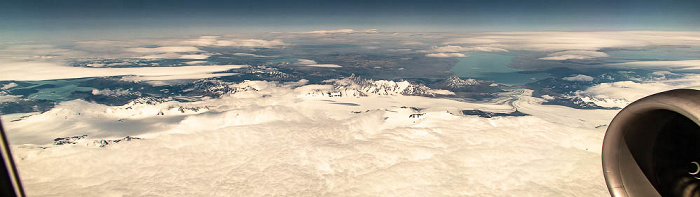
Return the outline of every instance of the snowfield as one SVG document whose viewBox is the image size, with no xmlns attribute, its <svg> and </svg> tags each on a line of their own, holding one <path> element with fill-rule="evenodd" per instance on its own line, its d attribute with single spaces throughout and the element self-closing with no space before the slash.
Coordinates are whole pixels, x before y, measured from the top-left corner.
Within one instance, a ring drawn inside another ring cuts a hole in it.
<svg viewBox="0 0 700 197">
<path fill-rule="evenodd" d="M 133 103 L 122 106 L 106 106 L 78 100 L 64 102 L 47 112 L 22 118 L 3 117 L 24 186 L 29 196 L 439 196 L 608 196 L 600 165 L 600 151 L 606 126 L 617 110 L 578 110 L 561 106 L 541 105 L 542 99 L 530 97 L 528 91 L 520 91 L 511 105 L 532 116 L 487 118 L 460 115 L 461 110 L 476 109 L 495 112 L 512 112 L 512 106 L 507 103 L 468 103 L 445 99 L 412 96 L 382 95 L 331 97 L 312 94 L 325 86 L 309 85 L 300 87 L 257 81 L 245 82 L 258 91 L 245 91 L 218 98 L 185 103 L 175 101 Z M 142 138 L 97 147 L 94 142 L 103 139 L 120 139 L 126 136 Z M 53 138 L 88 135 L 72 144 L 54 145 Z"/>
</svg>

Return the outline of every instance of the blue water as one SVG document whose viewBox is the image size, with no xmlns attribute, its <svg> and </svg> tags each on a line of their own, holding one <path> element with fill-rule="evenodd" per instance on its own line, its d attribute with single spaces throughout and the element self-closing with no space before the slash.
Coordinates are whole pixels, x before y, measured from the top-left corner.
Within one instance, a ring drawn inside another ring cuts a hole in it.
<svg viewBox="0 0 700 197">
<path fill-rule="evenodd" d="M 513 85 L 519 85 L 547 78 L 550 76 L 545 73 L 530 73 L 509 67 L 512 61 L 513 56 L 501 54 L 475 52 L 477 53 L 472 53 L 467 57 L 457 58 L 459 61 L 451 70 L 454 74 L 460 77 L 470 78 L 493 81 L 500 84 Z"/>
<path fill-rule="evenodd" d="M 70 100 L 69 96 L 76 91 L 90 91 L 94 88 L 87 87 L 83 87 L 79 86 L 80 83 L 91 79 L 92 78 L 86 78 L 82 79 L 55 80 L 37 81 L 31 81 L 27 83 L 35 84 L 29 87 L 30 88 L 35 87 L 46 84 L 56 86 L 51 88 L 43 88 L 37 90 L 39 91 L 28 96 L 28 98 L 35 99 L 49 100 L 56 101 L 61 101 Z"/>
</svg>

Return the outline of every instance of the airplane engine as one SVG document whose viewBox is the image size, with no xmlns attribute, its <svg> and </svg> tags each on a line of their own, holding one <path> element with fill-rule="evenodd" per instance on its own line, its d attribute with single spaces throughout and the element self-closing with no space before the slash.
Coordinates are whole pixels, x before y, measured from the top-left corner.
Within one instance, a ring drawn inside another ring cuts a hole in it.
<svg viewBox="0 0 700 197">
<path fill-rule="evenodd" d="M 700 90 L 690 89 L 677 89 L 655 94 L 641 99 L 632 103 L 619 112 L 610 124 L 605 135 L 602 152 L 602 160 L 604 176 L 611 196 L 700 196 Z"/>
</svg>

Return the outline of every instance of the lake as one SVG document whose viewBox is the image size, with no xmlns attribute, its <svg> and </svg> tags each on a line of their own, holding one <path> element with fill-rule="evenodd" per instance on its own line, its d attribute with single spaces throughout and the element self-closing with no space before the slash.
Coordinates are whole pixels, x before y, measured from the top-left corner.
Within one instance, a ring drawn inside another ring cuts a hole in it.
<svg viewBox="0 0 700 197">
<path fill-rule="evenodd" d="M 492 53 L 476 52 L 474 53 L 470 53 L 468 57 L 456 58 L 460 61 L 450 70 L 456 75 L 460 77 L 494 81 L 496 83 L 508 85 L 519 85 L 547 78 L 550 76 L 545 73 L 536 73 L 524 72 L 520 70 L 509 67 L 514 56 Z"/>
</svg>

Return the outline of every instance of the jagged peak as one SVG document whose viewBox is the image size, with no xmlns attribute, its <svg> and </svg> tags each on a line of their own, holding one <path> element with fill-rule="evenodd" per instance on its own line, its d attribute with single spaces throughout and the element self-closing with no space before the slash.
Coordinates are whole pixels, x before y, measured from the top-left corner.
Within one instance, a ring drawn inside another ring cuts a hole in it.
<svg viewBox="0 0 700 197">
<path fill-rule="evenodd" d="M 475 79 L 470 78 L 466 79 L 461 79 L 460 77 L 456 76 L 451 76 L 445 80 L 446 85 L 450 87 L 458 87 L 470 85 L 475 85 L 479 84 L 479 81 Z"/>
<path fill-rule="evenodd" d="M 430 88 L 422 84 L 411 83 L 411 82 L 404 80 L 395 81 L 391 80 L 380 80 L 366 79 L 352 73 L 350 76 L 345 78 L 326 81 L 333 84 L 333 92 L 327 92 L 322 94 L 332 96 L 356 96 L 379 95 L 434 95 L 430 92 Z"/>
</svg>

